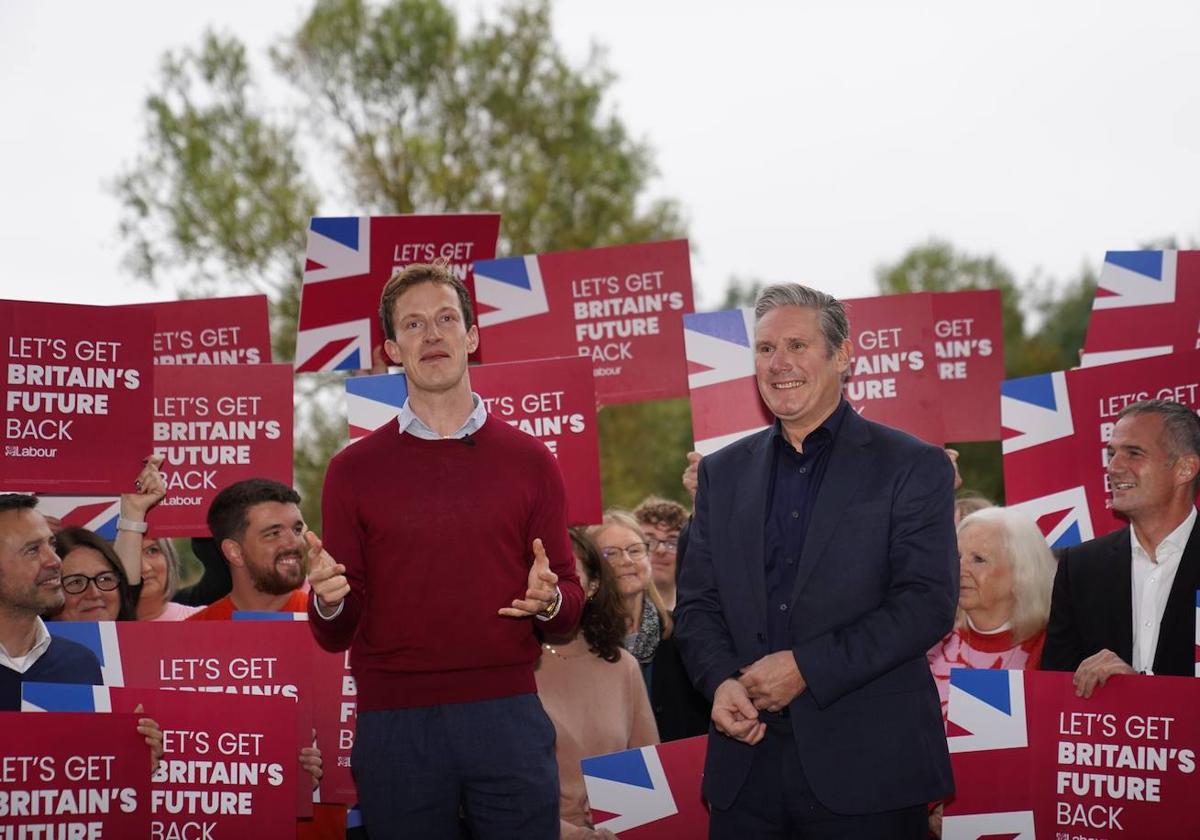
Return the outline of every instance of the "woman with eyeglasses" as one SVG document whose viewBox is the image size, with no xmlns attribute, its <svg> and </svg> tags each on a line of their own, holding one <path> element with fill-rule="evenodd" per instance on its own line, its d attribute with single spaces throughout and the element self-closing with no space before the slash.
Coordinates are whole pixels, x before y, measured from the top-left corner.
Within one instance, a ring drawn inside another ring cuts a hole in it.
<svg viewBox="0 0 1200 840">
<path fill-rule="evenodd" d="M 55 613 L 47 616 L 49 620 L 76 621 L 135 620 L 136 595 L 132 591 L 119 561 L 110 544 L 98 535 L 84 528 L 68 527 L 59 531 L 56 536 L 56 551 L 62 560 L 61 580 L 65 598 L 63 607 Z"/>
<path fill-rule="evenodd" d="M 673 629 L 673 619 L 653 582 L 648 542 L 636 518 L 628 512 L 620 509 L 611 509 L 604 514 L 602 525 L 589 528 L 588 533 L 615 574 L 618 591 L 624 608 L 626 624 L 625 648 L 637 659 L 647 686 L 651 686 L 653 661 L 661 640 L 669 638 Z"/>
</svg>

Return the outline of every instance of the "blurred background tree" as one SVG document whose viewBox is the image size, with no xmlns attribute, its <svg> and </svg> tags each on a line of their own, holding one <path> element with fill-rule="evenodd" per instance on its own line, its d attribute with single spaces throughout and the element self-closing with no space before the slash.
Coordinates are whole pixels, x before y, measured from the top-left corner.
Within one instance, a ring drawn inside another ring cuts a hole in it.
<svg viewBox="0 0 1200 840">
<path fill-rule="evenodd" d="M 121 223 L 130 268 L 147 281 L 172 284 L 181 296 L 263 292 L 271 298 L 275 361 L 292 359 L 308 218 L 317 213 L 344 215 L 494 211 L 502 213 L 501 255 L 566 250 L 686 236 L 686 225 L 677 201 L 647 194 L 655 172 L 649 145 L 635 140 L 603 103 L 613 77 L 596 53 L 581 67 L 570 66 L 552 37 L 548 0 L 513 4 L 467 33 L 441 0 L 394 0 L 381 6 L 356 0 L 319 0 L 299 27 L 272 50 L 267 84 L 257 79 L 244 45 L 235 36 L 208 32 L 200 44 L 164 55 L 156 91 L 146 99 L 144 145 L 135 163 L 114 184 L 125 210 Z M 633 486 L 662 490 L 658 475 L 641 467 L 677 457 L 676 486 L 691 432 L 685 400 L 659 405 L 613 406 L 600 413 L 606 499 L 629 500 Z M 346 437 L 338 376 L 297 376 L 295 478 L 309 523 L 320 528 L 319 495 L 326 463 Z M 619 442 L 638 428 L 650 430 Z"/>
<path fill-rule="evenodd" d="M 678 202 L 649 193 L 655 173 L 650 145 L 634 139 L 604 101 L 614 77 L 596 52 L 581 66 L 569 65 L 551 34 L 549 0 L 520 1 L 466 31 L 442 0 L 318 0 L 302 23 L 257 64 L 235 36 L 209 31 L 198 44 L 165 54 L 154 90 L 145 102 L 145 141 L 136 159 L 113 183 L 125 209 L 120 224 L 131 270 L 149 282 L 168 284 L 182 297 L 264 292 L 270 299 L 275 361 L 292 359 L 308 219 L 311 215 L 499 211 L 502 215 L 500 254 L 524 254 L 687 236 L 687 226 Z M 965 253 L 937 239 L 915 246 L 875 273 L 882 294 L 991 288 L 1002 290 L 1007 374 L 1019 376 L 1067 368 L 1077 362 L 1095 285 L 1095 274 L 1086 265 L 1064 283 L 1035 277 L 1022 284 L 997 256 Z M 651 491 L 686 502 L 679 480 L 692 439 L 688 400 L 606 406 L 599 416 L 604 504 L 631 506 Z M 295 470 L 307 520 L 320 529 L 319 499 L 326 463 L 346 437 L 339 375 L 297 376 Z M 965 485 L 998 500 L 1003 498 L 999 443 L 960 444 Z M 716 309 L 750 306 L 766 278 L 732 277 Z"/>
</svg>

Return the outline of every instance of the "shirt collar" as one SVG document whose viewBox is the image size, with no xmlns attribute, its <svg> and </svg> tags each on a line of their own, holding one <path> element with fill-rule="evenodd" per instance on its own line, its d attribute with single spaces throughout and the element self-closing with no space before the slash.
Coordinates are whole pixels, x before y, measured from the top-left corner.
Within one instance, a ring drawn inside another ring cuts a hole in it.
<svg viewBox="0 0 1200 840">
<path fill-rule="evenodd" d="M 830 441 L 834 440 L 843 421 L 849 403 L 842 397 L 838 405 L 830 415 L 817 427 L 810 432 L 802 443 L 802 445 L 817 436 L 818 440 L 822 435 Z M 791 442 L 787 438 L 783 430 L 781 422 L 777 417 L 773 424 L 772 436 L 777 442 L 791 446 Z"/>
<path fill-rule="evenodd" d="M 1160 541 L 1155 550 L 1156 557 L 1160 550 L 1165 547 L 1177 555 L 1181 555 L 1190 537 L 1197 519 L 1197 509 L 1193 506 L 1188 515 L 1178 527 Z M 1149 560 L 1149 555 L 1141 545 L 1132 526 L 1130 532 L 1131 548 L 1134 556 Z"/>
<path fill-rule="evenodd" d="M 487 417 L 486 408 L 480 396 L 472 391 L 473 410 L 461 427 L 452 434 L 444 436 L 434 431 L 412 411 L 409 400 L 406 399 L 398 416 L 399 432 L 402 434 L 407 433 L 421 440 L 461 439 L 477 432 L 482 428 Z"/>
<path fill-rule="evenodd" d="M 15 664 L 25 666 L 16 669 L 23 673 L 37 661 L 46 651 L 51 644 L 52 638 L 43 620 L 39 617 L 35 617 L 35 632 L 34 643 L 30 649 L 25 655 L 18 657 L 11 656 L 1 643 L 0 646 L 0 663 L 10 667 Z"/>
</svg>

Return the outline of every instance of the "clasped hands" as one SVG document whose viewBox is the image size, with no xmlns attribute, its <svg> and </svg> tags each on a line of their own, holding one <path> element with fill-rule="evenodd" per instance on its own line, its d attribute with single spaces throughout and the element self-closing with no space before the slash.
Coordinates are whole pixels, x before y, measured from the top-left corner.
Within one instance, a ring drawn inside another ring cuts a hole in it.
<svg viewBox="0 0 1200 840">
<path fill-rule="evenodd" d="M 719 685 L 715 693 L 711 718 L 718 731 L 736 740 L 752 745 L 762 741 L 767 727 L 759 718 L 759 710 L 776 712 L 785 708 L 806 689 L 806 682 L 801 674 L 791 650 L 784 650 L 763 657 L 741 671 L 738 677 L 728 679 Z"/>
</svg>

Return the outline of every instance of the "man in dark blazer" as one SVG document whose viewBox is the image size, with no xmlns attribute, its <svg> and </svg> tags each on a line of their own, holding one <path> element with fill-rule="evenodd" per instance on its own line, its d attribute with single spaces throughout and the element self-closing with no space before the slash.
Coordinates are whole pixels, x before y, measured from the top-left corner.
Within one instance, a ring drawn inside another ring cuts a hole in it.
<svg viewBox="0 0 1200 840">
<path fill-rule="evenodd" d="M 833 297 L 802 286 L 789 284 L 765 288 L 757 301 L 754 352 L 759 392 L 777 420 L 772 428 L 737 441 L 700 461 L 696 508 L 680 584 L 675 634 L 691 679 L 714 702 L 703 788 L 711 807 L 710 837 L 924 838 L 927 804 L 951 793 L 953 785 L 938 697 L 924 653 L 952 628 L 957 601 L 958 563 L 953 522 L 953 470 L 943 450 L 860 417 L 840 395 L 851 353 L 845 309 Z"/>
<path fill-rule="evenodd" d="M 1114 509 L 1128 519 L 1131 526 L 1062 551 L 1056 578 L 1041 668 L 1075 672 L 1076 693 L 1087 698 L 1112 675 L 1135 673 L 1194 676 L 1196 591 L 1200 586 L 1200 531 L 1195 528 L 1197 492 L 1200 488 L 1200 419 L 1193 410 L 1177 402 L 1150 400 L 1128 405 L 1118 416 L 1108 448 L 1107 474 Z"/>
</svg>

